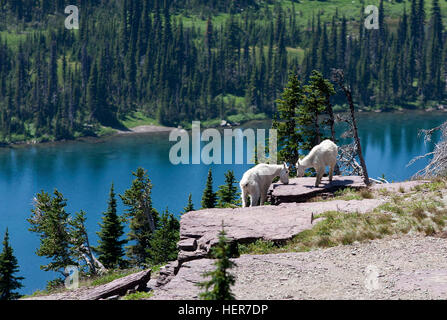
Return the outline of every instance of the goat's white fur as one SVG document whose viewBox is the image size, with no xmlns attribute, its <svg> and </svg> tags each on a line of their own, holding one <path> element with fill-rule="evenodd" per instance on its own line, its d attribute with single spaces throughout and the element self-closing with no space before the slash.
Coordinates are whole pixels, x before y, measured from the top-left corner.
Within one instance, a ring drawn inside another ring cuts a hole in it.
<svg viewBox="0 0 447 320">
<path fill-rule="evenodd" d="M 250 196 L 250 206 L 258 206 L 258 204 L 263 205 L 267 198 L 267 192 L 274 178 L 280 175 L 280 181 L 285 184 L 288 184 L 289 167 L 284 163 L 283 165 L 269 164 L 259 164 L 245 172 L 240 182 L 242 202 L 242 207 L 247 207 L 247 197 Z"/>
<path fill-rule="evenodd" d="M 312 148 L 309 154 L 301 160 L 298 160 L 296 165 L 298 177 L 303 177 L 305 169 L 310 168 L 315 168 L 317 175 L 316 179 L 315 186 L 318 187 L 325 172 L 326 166 L 329 166 L 329 181 L 332 181 L 334 168 L 336 164 L 337 160 L 338 148 L 336 144 L 330 140 L 324 140 L 318 145 Z"/>
</svg>

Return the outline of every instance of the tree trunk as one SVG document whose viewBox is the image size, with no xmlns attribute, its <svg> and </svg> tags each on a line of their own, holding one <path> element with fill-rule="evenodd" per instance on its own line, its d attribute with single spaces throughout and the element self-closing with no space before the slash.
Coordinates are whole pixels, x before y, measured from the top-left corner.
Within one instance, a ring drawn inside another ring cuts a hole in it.
<svg viewBox="0 0 447 320">
<path fill-rule="evenodd" d="M 355 109 L 353 101 L 351 92 L 348 88 L 344 88 L 345 93 L 347 97 L 350 109 L 351 118 L 353 129 L 354 137 L 356 145 L 358 155 L 362 169 L 363 173 L 364 183 L 368 186 L 371 184 L 369 178 L 367 170 L 366 163 L 363 156 L 361 145 L 356 122 L 355 113 Z"/>
<path fill-rule="evenodd" d="M 329 122 L 331 133 L 331 138 L 334 143 L 336 143 L 335 126 L 335 118 L 332 105 L 330 101 L 330 96 L 328 95 L 326 95 L 327 112 L 329 116 Z"/>
<path fill-rule="evenodd" d="M 326 94 L 326 98 L 327 112 L 329 116 L 329 122 L 331 134 L 331 139 L 334 143 L 338 143 L 337 142 L 335 130 L 335 118 L 333 110 L 333 107 L 330 101 L 330 96 Z M 337 162 L 335 167 L 334 170 L 334 175 L 340 175 L 340 168 L 338 162 Z"/>
<path fill-rule="evenodd" d="M 360 139 L 358 134 L 358 130 L 356 122 L 355 113 L 355 108 L 354 103 L 352 98 L 352 94 L 349 86 L 344 84 L 344 74 L 343 70 L 339 69 L 333 69 L 333 77 L 343 91 L 348 101 L 349 107 L 350 108 L 351 124 L 354 137 L 355 144 L 357 156 L 359 157 L 360 163 L 363 173 L 363 177 L 365 185 L 369 186 L 371 184 L 369 178 L 367 170 L 366 163 L 363 156 Z"/>
</svg>

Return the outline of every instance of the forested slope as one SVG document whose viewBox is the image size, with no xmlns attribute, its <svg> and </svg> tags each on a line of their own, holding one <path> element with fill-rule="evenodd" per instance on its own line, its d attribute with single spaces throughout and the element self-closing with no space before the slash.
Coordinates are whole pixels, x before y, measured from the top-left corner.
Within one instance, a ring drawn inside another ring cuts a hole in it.
<svg viewBox="0 0 447 320">
<path fill-rule="evenodd" d="M 200 0 L 182 1 L 156 0 L 79 0 L 75 1 L 25 0 L 0 0 L 0 141 L 69 139 L 82 135 L 103 133 L 105 127 L 124 128 L 138 119 L 166 125 L 186 124 L 192 120 L 205 120 L 237 114 L 264 114 L 271 117 L 275 111 L 275 101 L 286 83 L 289 72 L 298 72 L 303 82 L 315 68 L 329 79 L 331 68 L 343 68 L 353 91 L 356 103 L 365 108 L 387 108 L 393 106 L 421 107 L 443 102 L 445 94 L 445 79 L 447 75 L 447 50 L 442 14 L 447 13 L 446 2 L 415 0 L 380 3 L 376 0 L 369 3 L 341 0 L 313 1 Z M 65 5 L 76 4 L 80 11 L 80 30 L 69 30 L 64 27 Z M 378 30 L 365 30 L 363 6 L 376 4 L 380 9 Z M 334 104 L 344 104 L 343 96 L 334 96 Z"/>
</svg>

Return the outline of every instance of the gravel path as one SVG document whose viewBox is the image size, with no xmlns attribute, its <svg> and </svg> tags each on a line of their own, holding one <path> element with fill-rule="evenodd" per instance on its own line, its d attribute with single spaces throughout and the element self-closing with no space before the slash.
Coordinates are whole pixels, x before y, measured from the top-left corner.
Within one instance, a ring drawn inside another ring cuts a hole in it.
<svg viewBox="0 0 447 320">
<path fill-rule="evenodd" d="M 260 255 L 244 255 L 234 260 L 239 266 L 233 270 L 237 278 L 233 291 L 237 299 L 447 299 L 447 239 L 408 235 L 399 237 L 389 238 L 313 251 L 309 252 Z M 176 277 L 163 287 L 156 290 L 153 299 L 196 299 L 200 290 L 195 284 L 204 280 L 200 275 L 205 271 L 214 268 L 210 259 L 200 259 L 183 264 Z"/>
</svg>

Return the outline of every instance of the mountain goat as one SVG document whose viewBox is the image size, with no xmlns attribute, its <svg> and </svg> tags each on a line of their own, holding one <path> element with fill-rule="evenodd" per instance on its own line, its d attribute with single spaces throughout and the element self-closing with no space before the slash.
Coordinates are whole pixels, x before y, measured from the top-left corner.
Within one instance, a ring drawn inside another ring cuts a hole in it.
<svg viewBox="0 0 447 320">
<path fill-rule="evenodd" d="M 259 164 L 245 172 L 240 182 L 242 202 L 242 207 L 247 207 L 247 197 L 250 196 L 250 206 L 258 206 L 258 204 L 263 205 L 267 198 L 267 192 L 274 178 L 278 176 L 280 177 L 280 181 L 284 184 L 288 184 L 289 180 L 289 167 L 284 163 L 283 165 L 267 164 Z"/>
<path fill-rule="evenodd" d="M 315 186 L 318 187 L 325 171 L 326 166 L 330 166 L 329 173 L 329 181 L 332 181 L 334 168 L 336 164 L 337 160 L 338 148 L 336 144 L 330 140 L 324 140 L 318 145 L 312 148 L 309 154 L 301 160 L 296 163 L 297 174 L 298 178 L 304 176 L 305 169 L 310 168 L 315 168 L 317 175 L 316 179 Z"/>
</svg>

